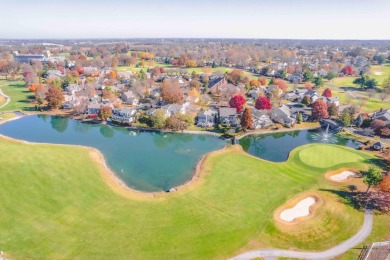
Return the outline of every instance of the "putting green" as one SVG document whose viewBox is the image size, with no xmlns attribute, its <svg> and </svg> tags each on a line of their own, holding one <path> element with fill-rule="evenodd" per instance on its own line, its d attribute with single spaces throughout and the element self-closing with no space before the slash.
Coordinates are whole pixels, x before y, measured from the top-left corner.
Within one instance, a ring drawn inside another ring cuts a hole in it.
<svg viewBox="0 0 390 260">
<path fill-rule="evenodd" d="M 342 164 L 358 162 L 363 162 L 364 158 L 359 154 L 353 150 L 341 147 L 330 145 L 311 145 L 304 149 L 299 152 L 299 157 L 301 161 L 305 164 L 309 166 L 320 168 L 327 168 Z"/>
</svg>

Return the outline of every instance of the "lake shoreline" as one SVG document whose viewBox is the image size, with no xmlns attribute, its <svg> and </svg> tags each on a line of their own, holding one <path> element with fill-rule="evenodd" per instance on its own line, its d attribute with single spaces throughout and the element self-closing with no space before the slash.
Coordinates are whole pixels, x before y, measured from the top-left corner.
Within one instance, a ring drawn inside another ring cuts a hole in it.
<svg viewBox="0 0 390 260">
<path fill-rule="evenodd" d="M 89 152 L 89 156 L 92 160 L 96 162 L 99 169 L 101 169 L 101 175 L 104 182 L 115 191 L 118 192 L 126 197 L 134 198 L 140 195 L 144 198 L 154 198 L 165 197 L 175 193 L 178 191 L 182 191 L 191 186 L 200 179 L 202 167 L 205 161 L 210 155 L 226 150 L 227 146 L 225 145 L 223 148 L 209 152 L 201 156 L 201 157 L 196 164 L 192 175 L 190 179 L 184 183 L 178 186 L 170 187 L 175 191 L 159 191 L 149 192 L 138 190 L 129 186 L 108 166 L 105 158 L 101 151 L 96 148 L 84 145 L 64 144 L 44 143 L 32 142 L 14 138 L 4 135 L 0 134 L 0 138 L 13 142 L 29 145 L 43 145 L 71 147 L 75 147 L 85 149 Z M 123 192 L 128 193 L 123 195 Z"/>
</svg>

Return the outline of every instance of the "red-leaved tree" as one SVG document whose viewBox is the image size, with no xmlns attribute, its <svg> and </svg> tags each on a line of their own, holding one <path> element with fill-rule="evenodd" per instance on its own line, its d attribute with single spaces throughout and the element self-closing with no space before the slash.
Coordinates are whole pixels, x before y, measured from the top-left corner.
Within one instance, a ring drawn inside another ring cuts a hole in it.
<svg viewBox="0 0 390 260">
<path fill-rule="evenodd" d="M 345 75 L 352 75 L 353 73 L 353 69 L 351 65 L 347 65 L 349 66 L 344 67 L 342 71 Z"/>
<path fill-rule="evenodd" d="M 246 102 L 245 98 L 242 96 L 238 94 L 236 94 L 230 99 L 229 103 L 230 107 L 235 108 L 237 108 L 236 109 L 238 113 L 242 110 L 244 105 Z"/>
<path fill-rule="evenodd" d="M 312 106 L 312 116 L 314 120 L 320 120 L 324 118 L 328 118 L 329 117 L 328 112 L 328 108 L 326 103 L 322 100 L 319 99 L 315 101 Z"/>
<path fill-rule="evenodd" d="M 261 110 L 270 110 L 272 107 L 270 101 L 267 97 L 263 96 L 259 96 L 256 102 L 255 107 L 256 109 Z"/>
<path fill-rule="evenodd" d="M 323 93 L 322 96 L 327 97 L 332 97 L 332 93 L 330 88 L 326 88 Z"/>
<path fill-rule="evenodd" d="M 305 89 L 310 90 L 314 89 L 313 88 L 313 86 L 309 83 L 307 83 L 304 85 Z"/>
</svg>

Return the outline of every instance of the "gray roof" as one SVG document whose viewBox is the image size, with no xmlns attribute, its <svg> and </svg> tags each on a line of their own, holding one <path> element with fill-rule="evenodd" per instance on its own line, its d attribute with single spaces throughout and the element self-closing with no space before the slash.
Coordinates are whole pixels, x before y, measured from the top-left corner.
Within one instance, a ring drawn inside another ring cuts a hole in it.
<svg viewBox="0 0 390 260">
<path fill-rule="evenodd" d="M 236 108 L 231 108 L 223 107 L 219 109 L 219 115 L 222 117 L 227 117 L 232 115 L 236 115 L 237 114 L 236 111 L 237 111 Z"/>
<path fill-rule="evenodd" d="M 90 109 L 95 109 L 93 108 L 97 109 L 100 109 L 101 105 L 102 104 L 91 103 L 89 104 L 88 104 L 87 108 Z"/>
</svg>

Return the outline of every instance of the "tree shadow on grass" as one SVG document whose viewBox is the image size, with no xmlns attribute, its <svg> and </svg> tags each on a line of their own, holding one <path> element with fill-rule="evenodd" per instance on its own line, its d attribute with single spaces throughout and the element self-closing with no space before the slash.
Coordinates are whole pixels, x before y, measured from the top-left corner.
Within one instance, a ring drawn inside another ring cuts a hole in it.
<svg viewBox="0 0 390 260">
<path fill-rule="evenodd" d="M 366 208 L 372 209 L 382 214 L 390 213 L 390 193 L 386 193 L 378 191 L 372 191 L 367 193 L 365 192 L 358 191 L 356 186 L 350 185 L 341 190 L 321 189 L 319 190 L 322 191 L 329 192 L 338 196 L 339 196 L 341 202 L 350 206 L 357 210 L 362 211 Z"/>
<path fill-rule="evenodd" d="M 371 164 L 376 166 L 384 170 L 385 171 L 390 171 L 390 164 L 385 161 L 384 159 L 380 158 L 371 158 L 373 159 L 368 159 L 364 161 L 364 163 L 369 164 Z"/>
</svg>

